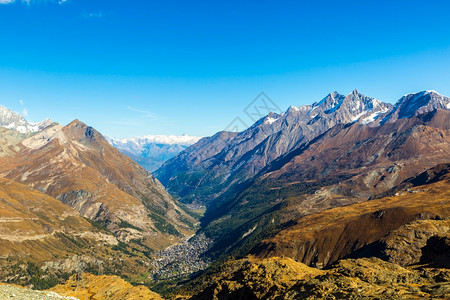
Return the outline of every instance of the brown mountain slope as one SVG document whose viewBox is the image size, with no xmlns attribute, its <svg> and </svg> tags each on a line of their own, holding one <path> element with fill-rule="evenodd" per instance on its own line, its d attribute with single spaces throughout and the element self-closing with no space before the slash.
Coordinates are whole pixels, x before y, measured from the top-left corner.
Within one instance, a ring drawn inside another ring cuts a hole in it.
<svg viewBox="0 0 450 300">
<path fill-rule="evenodd" d="M 430 237 L 437 235 L 445 235 L 449 232 L 450 224 L 447 218 L 450 216 L 450 176 L 444 176 L 443 180 L 426 185 L 411 188 L 407 191 L 399 193 L 395 196 L 378 199 L 352 205 L 331 209 L 304 217 L 298 220 L 291 226 L 281 231 L 273 237 L 265 240 L 251 251 L 260 257 L 281 256 L 286 256 L 307 264 L 323 267 L 328 265 L 359 250 L 359 255 L 368 256 L 379 256 L 401 264 L 419 263 L 422 254 L 421 250 L 427 243 Z M 409 242 L 402 244 L 398 241 L 404 240 L 410 232 L 414 233 Z M 446 171 L 450 172 L 449 164 Z M 436 167 L 442 171 L 442 166 Z M 403 255 L 403 259 L 397 258 Z"/>
<path fill-rule="evenodd" d="M 70 273 L 79 268 L 90 268 L 97 271 L 124 274 L 131 274 L 141 268 L 136 261 L 139 257 L 133 257 L 112 249 L 119 243 L 112 234 L 97 228 L 80 216 L 77 211 L 56 199 L 10 179 L 0 178 L 0 277 L 2 281 L 30 285 L 40 289 L 48 287 L 62 280 L 65 273 Z"/>
<path fill-rule="evenodd" d="M 450 111 L 436 110 L 429 113 L 415 116 L 408 119 L 401 119 L 396 122 L 377 127 L 370 127 L 356 123 L 349 126 L 336 126 L 319 138 L 313 143 L 295 151 L 279 161 L 266 171 L 270 172 L 265 176 L 271 179 L 278 179 L 283 182 L 294 182 L 308 180 L 320 180 L 337 176 L 352 177 L 348 182 L 342 182 L 338 188 L 338 192 L 359 197 L 369 197 L 375 193 L 381 193 L 397 185 L 407 178 L 414 176 L 440 163 L 447 163 L 450 156 Z"/>
<path fill-rule="evenodd" d="M 76 251 L 70 243 L 63 245 L 67 241 L 61 237 L 65 235 L 85 237 L 91 240 L 101 240 L 102 236 L 90 223 L 81 217 L 77 211 L 53 198 L 9 179 L 0 178 L 0 256 L 22 253 L 27 253 L 27 257 L 34 261 L 46 260 L 58 255 Z M 105 239 L 113 243 L 117 243 L 114 237 L 105 235 Z M 46 248 L 51 245 L 52 251 Z"/>
<path fill-rule="evenodd" d="M 183 235 L 191 233 L 195 222 L 194 218 L 181 209 L 153 176 L 129 158 L 116 150 L 94 129 L 77 120 L 64 127 L 57 125 L 43 131 L 22 142 L 24 148 L 11 158 L 0 160 L 0 175 L 28 185 L 56 198 L 78 210 L 84 217 L 101 222 L 111 230 L 122 241 L 139 240 L 152 249 L 162 248 L 180 239 Z"/>
<path fill-rule="evenodd" d="M 448 283 L 450 279 L 450 271 L 443 269 L 432 269 L 420 270 L 408 269 L 375 258 L 341 261 L 328 270 L 321 270 L 312 268 L 288 258 L 273 257 L 262 260 L 251 258 L 228 262 L 215 272 L 202 277 L 199 281 L 202 290 L 189 299 L 331 299 L 411 299 L 422 298 L 445 299 L 450 291 L 450 287 Z"/>
<path fill-rule="evenodd" d="M 54 287 L 51 290 L 61 295 L 66 296 L 76 297 L 83 300 L 88 299 L 92 300 L 97 299 L 120 300 L 124 299 L 131 300 L 145 299 L 146 300 L 161 300 L 162 298 L 157 294 L 151 291 L 146 286 L 134 286 L 117 276 L 113 276 L 99 275 L 97 276 L 87 273 L 80 275 L 75 275 L 71 277 L 63 284 Z"/>
<path fill-rule="evenodd" d="M 261 172 L 259 177 L 228 191 L 211 204 L 202 220 L 203 230 L 209 238 L 216 240 L 207 254 L 215 258 L 230 253 L 235 257 L 243 257 L 257 242 L 269 237 L 302 217 L 332 208 L 348 205 L 365 201 L 371 197 L 391 189 L 407 178 L 414 176 L 439 163 L 447 163 L 450 156 L 450 111 L 437 110 L 376 127 L 367 126 L 357 123 L 346 125 L 337 125 L 311 142 L 302 146 L 274 162 Z"/>
</svg>

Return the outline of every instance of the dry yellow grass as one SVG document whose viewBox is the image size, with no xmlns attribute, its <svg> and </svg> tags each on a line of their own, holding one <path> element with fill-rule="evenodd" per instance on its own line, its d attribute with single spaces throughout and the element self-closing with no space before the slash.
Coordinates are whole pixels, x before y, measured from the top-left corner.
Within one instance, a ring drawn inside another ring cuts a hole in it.
<svg viewBox="0 0 450 300">
<path fill-rule="evenodd" d="M 50 290 L 64 296 L 72 296 L 82 300 L 86 299 L 93 300 L 124 300 L 122 299 L 133 300 L 143 299 L 150 300 L 158 300 L 162 299 L 159 295 L 151 291 L 146 286 L 134 286 L 117 276 L 112 276 L 100 275 L 96 276 L 85 272 L 82 276 L 75 275 L 69 278 L 69 280 L 63 284 L 56 286 Z"/>
</svg>

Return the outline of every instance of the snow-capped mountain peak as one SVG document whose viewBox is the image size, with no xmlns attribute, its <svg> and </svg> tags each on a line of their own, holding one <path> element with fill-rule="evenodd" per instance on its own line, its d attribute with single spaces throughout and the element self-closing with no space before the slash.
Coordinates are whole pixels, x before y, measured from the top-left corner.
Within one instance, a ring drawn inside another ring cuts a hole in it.
<svg viewBox="0 0 450 300">
<path fill-rule="evenodd" d="M 437 109 L 450 109 L 450 98 L 442 95 L 437 92 L 433 90 L 428 90 L 406 95 L 399 99 L 390 113 L 384 118 L 382 122 L 393 122 L 399 119 L 403 118 L 407 118 Z"/>
<path fill-rule="evenodd" d="M 120 139 L 115 139 L 105 136 L 106 140 L 124 154 L 126 154 L 140 164 L 149 171 L 153 171 L 160 167 L 165 161 L 173 157 L 191 145 L 199 141 L 201 137 L 185 135 L 180 136 L 172 135 L 150 135 L 139 137 L 135 137 Z"/>
<path fill-rule="evenodd" d="M 185 134 L 180 136 L 172 135 L 151 135 L 132 137 L 131 138 L 115 139 L 109 138 L 109 140 L 112 140 L 118 143 L 126 144 L 127 143 L 132 143 L 140 145 L 151 143 L 159 144 L 174 145 L 174 144 L 181 145 L 191 145 L 197 142 L 201 137 L 191 136 Z"/>
<path fill-rule="evenodd" d="M 5 107 L 0 105 L 0 127 L 3 127 L 23 133 L 32 133 L 37 132 L 51 125 L 53 122 L 52 120 L 48 119 L 38 123 L 31 123 L 27 121 L 23 116 Z"/>
</svg>

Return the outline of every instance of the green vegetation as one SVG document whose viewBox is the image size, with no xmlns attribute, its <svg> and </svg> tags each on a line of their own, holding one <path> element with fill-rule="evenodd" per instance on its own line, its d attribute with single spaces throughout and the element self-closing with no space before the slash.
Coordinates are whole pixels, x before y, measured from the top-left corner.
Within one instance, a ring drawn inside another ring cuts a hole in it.
<svg viewBox="0 0 450 300">
<path fill-rule="evenodd" d="M 113 246 L 112 249 L 112 250 L 116 251 L 120 251 L 128 255 L 132 255 L 127 248 L 127 247 L 126 243 L 125 243 L 121 241 L 119 241 L 118 244 Z"/>
<path fill-rule="evenodd" d="M 103 232 L 111 233 L 111 231 L 107 229 L 107 227 L 103 224 L 97 221 L 91 220 L 87 218 L 82 217 L 87 221 L 93 226 L 100 231 L 105 231 Z"/>
<path fill-rule="evenodd" d="M 78 247 L 78 248 L 82 248 L 86 246 L 87 245 L 86 241 L 80 238 L 77 240 L 74 238 L 61 232 L 56 232 L 55 235 L 56 236 L 67 243 L 68 242 Z"/>
<path fill-rule="evenodd" d="M 147 215 L 152 219 L 157 230 L 163 233 L 167 233 L 171 235 L 179 236 L 181 237 L 182 235 L 172 224 L 168 223 L 165 219 L 158 215 L 154 213 Z"/>
<path fill-rule="evenodd" d="M 149 247 L 145 244 L 143 239 L 142 238 L 140 239 L 132 239 L 130 240 L 132 247 L 131 245 L 132 250 L 136 251 L 137 253 L 141 253 L 146 257 L 150 257 L 155 251 Z"/>
<path fill-rule="evenodd" d="M 215 240 L 213 247 L 208 251 L 207 256 L 214 260 L 224 261 L 230 258 L 242 258 L 263 239 L 273 235 L 285 227 L 292 220 L 303 217 L 297 210 L 291 208 L 299 204 L 306 198 L 302 195 L 313 194 L 322 187 L 334 184 L 347 178 L 337 176 L 333 178 L 329 178 L 312 181 L 289 184 L 282 180 L 249 181 L 232 187 L 210 206 L 202 220 L 203 232 L 209 237 Z"/>
<path fill-rule="evenodd" d="M 141 232 L 144 231 L 140 228 L 135 226 L 124 220 L 120 219 L 121 222 L 117 225 L 121 228 L 129 228 L 134 229 Z"/>
<path fill-rule="evenodd" d="M 32 262 L 28 262 L 26 270 L 27 274 L 31 277 L 30 282 L 33 286 L 34 289 L 43 290 L 48 289 L 54 286 L 59 283 L 58 279 L 54 276 L 47 274 L 40 269 L 36 264 Z"/>
</svg>

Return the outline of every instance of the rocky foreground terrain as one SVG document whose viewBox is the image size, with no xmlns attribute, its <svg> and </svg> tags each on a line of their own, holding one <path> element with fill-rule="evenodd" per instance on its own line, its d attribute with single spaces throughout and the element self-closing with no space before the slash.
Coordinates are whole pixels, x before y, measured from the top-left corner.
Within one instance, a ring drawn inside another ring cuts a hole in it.
<svg viewBox="0 0 450 300">
<path fill-rule="evenodd" d="M 212 275 L 202 278 L 206 282 L 202 285 L 202 291 L 195 295 L 190 299 L 349 299 L 412 299 L 416 298 L 447 299 L 450 292 L 450 269 L 423 269 L 405 268 L 376 258 L 352 259 L 341 260 L 330 268 L 325 270 L 312 268 L 288 258 L 273 257 L 261 260 L 250 258 L 228 262 Z"/>
<path fill-rule="evenodd" d="M 136 300 L 140 299 L 151 300 L 158 300 L 162 299 L 159 295 L 151 291 L 147 287 L 141 286 L 134 286 L 119 277 L 102 275 L 96 276 L 88 273 L 80 274 L 72 275 L 64 284 L 58 285 L 47 291 L 37 291 L 20 287 L 20 286 L 0 284 L 0 299 L 35 300 L 68 300 L 87 299 L 92 300 L 96 299 L 121 300 L 125 299 L 130 300 Z"/>
<path fill-rule="evenodd" d="M 0 299 L 30 300 L 75 300 L 80 299 L 74 297 L 62 296 L 54 292 L 50 291 L 38 291 L 17 286 L 12 285 L 0 284 Z"/>
</svg>

